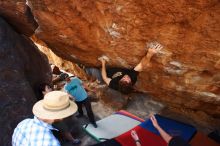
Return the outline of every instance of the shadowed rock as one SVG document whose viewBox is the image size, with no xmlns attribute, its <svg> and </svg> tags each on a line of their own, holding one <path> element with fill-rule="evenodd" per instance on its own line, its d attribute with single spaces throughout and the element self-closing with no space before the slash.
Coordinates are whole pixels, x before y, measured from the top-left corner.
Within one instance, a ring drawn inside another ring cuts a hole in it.
<svg viewBox="0 0 220 146">
<path fill-rule="evenodd" d="M 31 36 L 34 32 L 37 27 L 38 26 L 36 21 L 35 21 L 30 9 L 26 4 L 26 0 L 1 0 L 0 3 L 0 16 L 4 17 L 7 22 L 11 24 L 14 28 L 18 32 L 27 36 Z"/>
<path fill-rule="evenodd" d="M 32 107 L 36 100 L 35 95 L 36 91 L 32 90 L 41 83 L 46 82 L 51 83 L 51 73 L 47 58 L 39 51 L 30 39 L 24 36 L 17 33 L 0 17 L 0 101 L 0 130 L 1 128 L 0 137 L 0 145 L 5 146 L 11 146 L 11 138 L 13 130 L 18 123 L 19 122 L 27 117 L 32 116 Z"/>
</svg>

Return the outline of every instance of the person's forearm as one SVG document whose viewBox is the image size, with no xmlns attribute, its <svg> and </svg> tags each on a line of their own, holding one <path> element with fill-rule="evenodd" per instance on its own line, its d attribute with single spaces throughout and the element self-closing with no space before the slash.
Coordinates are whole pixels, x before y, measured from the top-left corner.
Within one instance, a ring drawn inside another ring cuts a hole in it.
<svg viewBox="0 0 220 146">
<path fill-rule="evenodd" d="M 87 85 L 89 84 L 84 83 L 83 86 L 86 91 L 93 91 L 90 86 Z"/>
<path fill-rule="evenodd" d="M 151 59 L 154 54 L 152 53 L 147 53 L 146 59 L 146 63 L 149 63 Z"/>
<path fill-rule="evenodd" d="M 109 85 L 111 80 L 111 79 L 107 77 L 106 66 L 105 65 L 105 61 L 102 61 L 102 65 L 101 72 L 102 78 L 107 85 Z"/>
<path fill-rule="evenodd" d="M 101 74 L 103 79 L 107 77 L 106 68 L 105 64 L 106 63 L 102 62 L 102 67 Z"/>
<path fill-rule="evenodd" d="M 168 144 L 169 142 L 170 141 L 172 137 L 167 133 L 159 126 L 157 127 L 156 128 L 160 134 L 163 139 L 164 139 Z"/>
<path fill-rule="evenodd" d="M 143 57 L 139 64 L 134 68 L 134 70 L 140 72 L 145 68 L 149 66 L 150 62 L 151 59 L 154 54 L 152 53 L 147 53 L 147 55 Z"/>
<path fill-rule="evenodd" d="M 135 142 L 136 144 L 136 146 L 141 146 L 140 142 Z"/>
</svg>

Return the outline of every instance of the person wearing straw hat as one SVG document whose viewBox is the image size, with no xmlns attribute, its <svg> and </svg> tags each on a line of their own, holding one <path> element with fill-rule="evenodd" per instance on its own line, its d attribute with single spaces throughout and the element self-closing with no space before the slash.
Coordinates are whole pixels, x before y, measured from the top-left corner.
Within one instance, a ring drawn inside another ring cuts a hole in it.
<svg viewBox="0 0 220 146">
<path fill-rule="evenodd" d="M 14 130 L 12 138 L 12 146 L 59 146 L 61 145 L 57 138 L 53 135 L 52 130 L 57 130 L 51 125 L 55 122 L 60 121 L 63 119 L 72 115 L 77 111 L 77 106 L 74 102 L 69 99 L 69 95 L 67 93 L 59 91 L 53 91 L 46 94 L 43 99 L 35 103 L 32 110 L 34 117 L 33 119 L 26 119 L 20 122 Z"/>
<path fill-rule="evenodd" d="M 82 142 L 78 139 L 74 138 L 73 137 L 71 133 L 71 130 L 65 122 L 65 120 L 62 121 L 55 122 L 51 125 L 55 128 L 59 130 L 60 131 L 53 131 L 55 136 L 57 136 L 59 140 L 62 144 L 65 143 L 74 144 L 78 144 Z M 44 96 L 48 93 L 52 91 L 53 91 L 53 90 L 49 84 L 47 83 L 43 83 L 39 85 L 38 90 L 39 98 L 37 99 L 43 99 Z"/>
</svg>

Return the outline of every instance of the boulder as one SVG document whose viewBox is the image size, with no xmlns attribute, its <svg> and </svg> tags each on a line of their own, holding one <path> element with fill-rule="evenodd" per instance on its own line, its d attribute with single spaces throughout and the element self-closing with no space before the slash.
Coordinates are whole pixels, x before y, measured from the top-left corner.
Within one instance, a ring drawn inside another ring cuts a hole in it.
<svg viewBox="0 0 220 146">
<path fill-rule="evenodd" d="M 9 23 L 13 26 L 16 31 L 27 36 L 30 36 L 35 33 L 34 32 L 37 27 L 38 26 L 36 21 L 35 21 L 30 9 L 26 4 L 26 0 L 1 0 L 0 3 L 0 16 L 4 17 L 7 21 Z"/>
<path fill-rule="evenodd" d="M 88 78 L 86 73 L 85 72 L 82 68 L 84 67 L 79 65 L 83 65 L 81 64 L 77 64 L 73 62 L 71 62 L 61 58 L 58 56 L 49 48 L 48 47 L 44 42 L 38 39 L 34 36 L 31 37 L 31 38 L 40 51 L 42 51 L 48 58 L 50 63 L 55 65 L 61 69 L 62 69 L 78 77 L 83 80 L 86 80 Z"/>
<path fill-rule="evenodd" d="M 107 55 L 110 59 L 109 66 L 131 68 L 135 67 L 147 52 L 147 43 L 154 41 L 160 42 L 164 47 L 161 51 L 152 58 L 152 65 L 141 73 L 140 73 L 136 87 L 139 91 L 150 93 L 156 99 L 165 103 L 169 106 L 176 107 L 183 107 L 195 110 L 201 110 L 215 117 L 220 117 L 220 38 L 220 5 L 219 0 L 198 0 L 194 1 L 184 0 L 144 0 L 140 1 L 132 0 L 129 1 L 125 0 L 116 1 L 104 0 L 95 1 L 87 0 L 82 1 L 78 0 L 72 1 L 48 0 L 27 0 L 26 4 L 30 7 L 33 15 L 39 26 L 35 31 L 35 36 L 47 44 L 55 54 L 64 59 L 76 63 L 83 64 L 87 66 L 100 67 L 101 64 L 97 61 L 97 57 L 103 54 Z M 11 6 L 7 8 L 1 11 L 11 11 Z M 5 1 L 6 4 L 11 2 Z"/>
<path fill-rule="evenodd" d="M 170 106 L 190 108 L 194 110 L 201 110 L 216 117 L 220 117 L 220 84 L 219 73 L 220 69 L 219 65 L 220 59 L 220 4 L 218 0 L 198 0 L 194 1 L 184 0 L 144 0 L 140 1 L 132 0 L 129 1 L 125 0 L 116 1 L 104 0 L 94 1 L 86 0 L 82 1 L 78 0 L 73 1 L 47 0 L 27 0 L 33 14 L 38 23 L 39 27 L 35 32 L 36 37 L 42 40 L 51 48 L 54 53 L 63 58 L 72 62 L 79 62 L 88 66 L 101 66 L 96 58 L 103 54 L 107 55 L 111 60 L 108 65 L 129 68 L 133 68 L 147 52 L 147 43 L 154 41 L 160 42 L 164 47 L 158 54 L 153 57 L 151 67 L 145 70 L 140 75 L 138 79 L 137 88 L 140 91 L 149 93 L 157 99 L 166 103 Z"/>
<path fill-rule="evenodd" d="M 36 100 L 36 96 L 37 92 L 36 88 L 39 84 L 44 82 L 51 83 L 51 70 L 49 65 L 48 60 L 45 55 L 41 53 L 30 39 L 24 36 L 17 33 L 13 30 L 9 24 L 7 24 L 0 16 L 0 100 L 1 98 L 0 107 L 0 127 L 1 131 L 0 134 L 0 145 L 5 146 L 11 146 L 11 140 L 12 134 L 14 129 L 20 121 L 28 117 L 33 117 L 32 112 L 32 107 Z"/>
</svg>

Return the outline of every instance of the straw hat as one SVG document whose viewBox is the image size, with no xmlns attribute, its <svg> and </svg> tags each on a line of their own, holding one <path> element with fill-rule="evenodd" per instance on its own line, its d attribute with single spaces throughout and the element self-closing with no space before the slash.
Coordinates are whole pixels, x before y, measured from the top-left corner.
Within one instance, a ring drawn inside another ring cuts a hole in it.
<svg viewBox="0 0 220 146">
<path fill-rule="evenodd" d="M 72 115 L 73 114 L 77 111 L 77 106 L 74 102 L 70 100 L 68 94 L 64 92 L 58 91 L 54 91 L 47 93 L 44 97 L 44 99 L 39 101 L 34 105 L 32 110 L 34 115 L 37 117 L 44 119 L 60 119 L 65 118 Z"/>
</svg>

